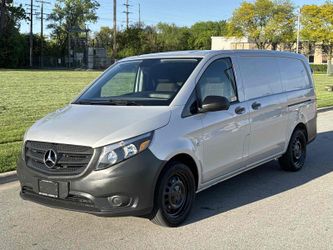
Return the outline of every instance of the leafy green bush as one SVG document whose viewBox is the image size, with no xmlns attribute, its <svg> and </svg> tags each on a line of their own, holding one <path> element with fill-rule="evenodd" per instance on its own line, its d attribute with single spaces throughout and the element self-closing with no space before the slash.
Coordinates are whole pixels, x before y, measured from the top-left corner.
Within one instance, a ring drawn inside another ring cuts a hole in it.
<svg viewBox="0 0 333 250">
<path fill-rule="evenodd" d="M 312 64 L 310 65 L 314 73 L 326 73 L 327 71 L 327 64 Z"/>
</svg>

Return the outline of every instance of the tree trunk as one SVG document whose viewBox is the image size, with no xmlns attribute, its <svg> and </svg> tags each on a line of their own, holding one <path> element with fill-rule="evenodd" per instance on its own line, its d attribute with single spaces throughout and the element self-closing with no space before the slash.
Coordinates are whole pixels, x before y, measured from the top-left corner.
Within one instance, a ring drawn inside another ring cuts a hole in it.
<svg viewBox="0 0 333 250">
<path fill-rule="evenodd" d="M 258 49 L 261 50 L 265 49 L 265 43 L 264 43 L 258 39 L 254 39 L 255 41 L 255 43 Z"/>
<path fill-rule="evenodd" d="M 327 75 L 333 75 L 333 67 L 332 60 L 333 54 L 332 56 L 333 52 L 333 45 L 332 43 L 330 47 L 329 45 L 328 51 L 327 66 Z"/>
<path fill-rule="evenodd" d="M 5 20 L 6 4 L 6 0 L 2 0 L 1 2 L 0 9 L 0 36 L 1 38 L 3 34 L 4 36 L 4 34 L 3 30 L 4 32 Z"/>
</svg>

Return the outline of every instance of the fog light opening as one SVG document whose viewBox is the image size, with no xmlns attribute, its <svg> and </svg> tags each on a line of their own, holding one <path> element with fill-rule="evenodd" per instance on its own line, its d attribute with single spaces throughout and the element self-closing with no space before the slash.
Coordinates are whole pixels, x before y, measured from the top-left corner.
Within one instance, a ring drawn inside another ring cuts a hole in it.
<svg viewBox="0 0 333 250">
<path fill-rule="evenodd" d="M 110 204 L 114 207 L 123 207 L 128 206 L 130 202 L 130 198 L 126 196 L 119 195 L 115 195 L 113 196 L 108 198 Z"/>
</svg>

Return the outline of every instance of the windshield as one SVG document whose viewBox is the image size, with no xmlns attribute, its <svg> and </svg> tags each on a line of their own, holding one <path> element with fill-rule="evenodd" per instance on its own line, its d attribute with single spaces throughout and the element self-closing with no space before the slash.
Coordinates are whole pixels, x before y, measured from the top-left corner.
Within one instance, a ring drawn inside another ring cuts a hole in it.
<svg viewBox="0 0 333 250">
<path fill-rule="evenodd" d="M 79 99 L 75 101 L 75 104 L 98 105 L 143 105 L 147 106 L 158 105 L 169 105 L 180 89 L 198 64 L 201 59 L 143 59 L 145 60 L 122 62 L 117 64 L 109 70 L 81 95 Z"/>
</svg>

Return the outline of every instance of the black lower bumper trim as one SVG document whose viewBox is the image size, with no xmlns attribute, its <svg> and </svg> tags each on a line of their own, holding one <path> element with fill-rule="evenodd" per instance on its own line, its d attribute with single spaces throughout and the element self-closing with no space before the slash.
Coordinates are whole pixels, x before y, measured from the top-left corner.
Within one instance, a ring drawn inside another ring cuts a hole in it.
<svg viewBox="0 0 333 250">
<path fill-rule="evenodd" d="M 49 197 L 36 194 L 31 192 L 27 192 L 21 191 L 20 195 L 22 199 L 34 202 L 48 207 L 67 210 L 92 214 L 98 216 L 105 216 L 109 217 L 122 216 L 136 216 L 147 217 L 151 213 L 152 209 L 137 210 L 133 211 L 115 210 L 106 211 L 102 211 L 94 207 L 81 204 L 68 200 Z"/>
<path fill-rule="evenodd" d="M 50 207 L 61 208 L 76 211 L 90 213 L 103 216 L 144 216 L 148 214 L 152 211 L 154 204 L 154 192 L 159 174 L 165 163 L 165 162 L 158 159 L 148 150 L 105 170 L 95 171 L 95 166 L 92 164 L 83 177 L 71 178 L 57 178 L 49 176 L 45 176 L 31 170 L 22 161 L 18 163 L 17 172 L 21 185 L 21 198 L 39 203 Z M 58 183 L 58 198 L 47 196 L 40 194 L 40 180 L 46 180 Z"/>
<path fill-rule="evenodd" d="M 52 207 L 56 207 L 63 208 L 70 210 L 86 212 L 102 212 L 96 208 L 95 207 L 93 203 L 87 203 L 76 201 L 70 199 L 66 199 L 54 198 L 41 195 L 37 194 L 33 192 L 29 191 L 23 189 L 20 194 L 23 199 L 28 200 L 35 202 Z"/>
</svg>

